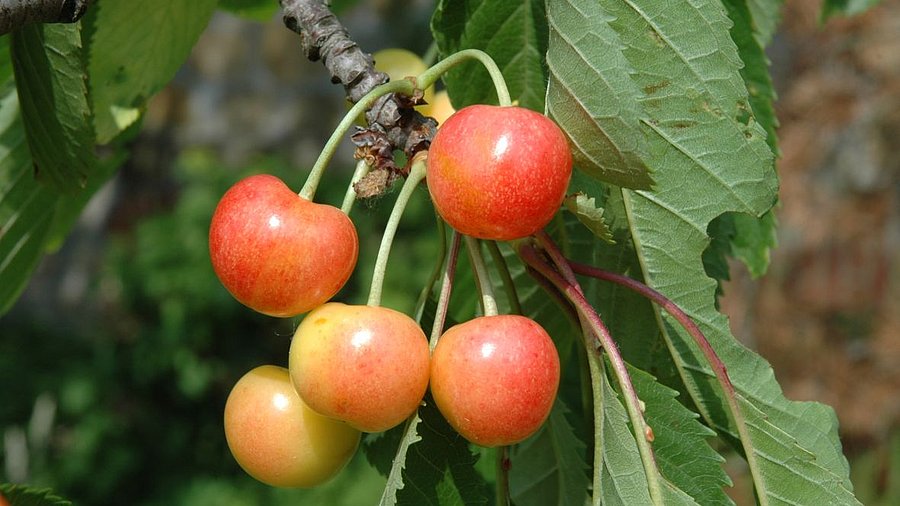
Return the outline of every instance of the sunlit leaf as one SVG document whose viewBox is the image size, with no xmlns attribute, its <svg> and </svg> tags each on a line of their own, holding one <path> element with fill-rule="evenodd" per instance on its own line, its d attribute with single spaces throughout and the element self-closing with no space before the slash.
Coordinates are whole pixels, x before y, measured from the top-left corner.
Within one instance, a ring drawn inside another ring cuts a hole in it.
<svg viewBox="0 0 900 506">
<path fill-rule="evenodd" d="M 546 107 L 548 113 L 565 131 L 572 147 L 575 167 L 603 181 L 630 188 L 647 189 L 652 186 L 652 179 L 645 162 L 647 145 L 639 121 L 643 115 L 638 102 L 640 91 L 630 77 L 631 65 L 622 53 L 623 43 L 609 24 L 612 19 L 597 3 L 587 0 L 549 2 L 547 11 L 550 27 L 549 46 L 546 59 L 549 70 L 549 81 Z"/>
<path fill-rule="evenodd" d="M 723 469 L 724 458 L 714 451 L 709 443 L 715 433 L 700 423 L 697 414 L 684 407 L 676 398 L 676 392 L 656 382 L 655 378 L 638 369 L 629 368 L 634 386 L 645 406 L 645 417 L 654 434 L 653 447 L 660 470 L 667 481 L 702 505 L 733 504 L 722 488 L 731 486 L 731 481 Z"/>
<path fill-rule="evenodd" d="M 98 143 L 103 144 L 109 142 L 138 118 L 147 101 L 174 77 L 175 73 L 187 57 L 217 6 L 217 0 L 159 0 L 152 2 L 138 2 L 123 0 L 107 0 L 93 5 L 88 11 L 83 22 L 89 27 L 86 31 L 89 60 L 90 89 L 95 117 L 94 122 Z"/>
<path fill-rule="evenodd" d="M 565 207 L 575 215 L 581 223 L 587 227 L 596 236 L 608 242 L 613 242 L 612 234 L 609 228 L 603 219 L 603 209 L 597 206 L 594 198 L 581 193 L 577 193 L 572 195 L 567 196 L 564 202 Z"/>
<path fill-rule="evenodd" d="M 777 192 L 772 153 L 748 103 L 748 95 L 739 71 L 741 63 L 729 33 L 730 24 L 724 9 L 714 3 L 628 4 L 602 0 L 602 4 L 617 18 L 612 24 L 628 47 L 624 53 L 637 72 L 632 76 L 642 88 L 666 81 L 668 85 L 640 100 L 648 115 L 652 158 L 648 160 L 657 184 L 654 192 L 621 191 L 621 206 L 611 201 L 604 203 L 610 222 L 624 227 L 637 262 L 629 261 L 619 264 L 637 266 L 636 275 L 680 305 L 699 324 L 726 365 L 738 392 L 759 409 L 747 413 L 749 425 L 760 425 L 764 419 L 783 432 L 772 431 L 773 440 L 758 435 L 743 443 L 756 455 L 752 465 L 758 491 L 773 500 L 804 501 L 806 485 L 826 486 L 834 490 L 837 504 L 854 504 L 831 410 L 815 403 L 795 403 L 785 399 L 767 363 L 733 339 L 726 319 L 715 310 L 715 282 L 705 275 L 700 256 L 708 244 L 707 225 L 723 212 L 743 212 L 757 217 L 770 208 Z M 726 413 L 723 395 L 701 353 L 678 325 L 663 315 L 656 333 L 645 333 L 642 340 L 662 336 L 676 367 L 677 375 L 665 376 L 690 397 L 708 424 L 720 433 L 736 439 L 736 430 Z M 766 457 L 775 444 L 795 450 L 795 460 L 770 461 Z M 613 321 L 633 317 L 619 304 L 605 312 Z M 655 361 L 648 365 L 672 373 L 663 355 L 654 353 Z M 821 467 L 814 469 L 801 463 L 812 454 Z M 786 467 L 796 476 L 794 480 L 782 480 Z"/>
</svg>

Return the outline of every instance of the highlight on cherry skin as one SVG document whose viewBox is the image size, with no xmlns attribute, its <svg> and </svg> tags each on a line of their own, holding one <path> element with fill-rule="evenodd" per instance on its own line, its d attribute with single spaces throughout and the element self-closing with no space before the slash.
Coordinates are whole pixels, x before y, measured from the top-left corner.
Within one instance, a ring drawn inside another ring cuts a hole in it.
<svg viewBox="0 0 900 506">
<path fill-rule="evenodd" d="M 530 236 L 548 224 L 558 210 L 564 198 L 572 172 L 572 158 L 565 134 L 550 118 L 528 109 L 512 106 L 472 105 L 460 109 L 441 124 L 430 146 L 427 159 L 426 182 L 437 212 L 447 223 L 460 232 L 477 238 L 506 241 Z"/>
<path fill-rule="evenodd" d="M 380 432 L 398 425 L 415 412 L 424 397 L 429 379 L 429 351 L 427 339 L 415 320 L 403 313 L 385 307 L 352 305 L 331 302 L 307 314 L 296 331 L 289 350 L 289 369 L 294 387 L 307 404 L 318 413 L 343 421 L 364 432 Z"/>
<path fill-rule="evenodd" d="M 350 461 L 358 446 L 361 434 L 346 424 L 317 414 L 303 402 L 291 385 L 288 370 L 282 367 L 264 365 L 249 371 L 234 386 L 226 402 L 224 413 L 224 426 L 227 443 L 236 461 L 252 477 L 271 486 L 294 488 L 312 487 L 323 483 L 333 477 Z"/>
<path fill-rule="evenodd" d="M 212 218 L 209 235 L 209 247 L 213 267 L 221 282 L 238 301 L 261 313 L 278 317 L 289 317 L 304 313 L 326 302 L 342 288 L 354 270 L 358 254 L 358 239 L 356 229 L 348 216 L 333 206 L 315 203 L 301 197 L 276 177 L 264 174 L 247 177 L 230 188 L 221 199 Z"/>
<path fill-rule="evenodd" d="M 453 428 L 469 441 L 487 447 L 509 445 L 522 441 L 536 432 L 548 417 L 557 393 L 560 375 L 560 365 L 557 350 L 551 338 L 539 324 L 528 318 L 516 315 L 497 315 L 480 317 L 450 328 L 441 337 L 432 355 L 430 388 L 437 407 Z"/>
</svg>

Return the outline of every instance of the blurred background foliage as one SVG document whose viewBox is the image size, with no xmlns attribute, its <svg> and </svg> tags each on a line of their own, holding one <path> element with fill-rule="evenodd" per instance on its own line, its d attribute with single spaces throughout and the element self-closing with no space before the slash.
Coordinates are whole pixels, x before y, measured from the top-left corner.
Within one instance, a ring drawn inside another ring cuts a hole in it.
<svg viewBox="0 0 900 506">
<path fill-rule="evenodd" d="M 92 202 L 59 253 L 46 258 L 18 304 L 0 320 L 0 455 L 0 481 L 26 482 L 53 490 L 78 504 L 191 505 L 370 504 L 385 482 L 359 455 L 335 481 L 311 491 L 284 491 L 261 485 L 240 471 L 228 452 L 220 423 L 225 399 L 233 383 L 250 368 L 265 363 L 286 365 L 289 341 L 297 321 L 261 317 L 234 301 L 215 278 L 208 260 L 207 225 L 220 195 L 243 175 L 272 172 L 298 190 L 329 133 L 345 111 L 341 89 L 332 85 L 321 66 L 302 59 L 297 37 L 267 12 L 251 13 L 262 21 L 247 21 L 219 12 L 172 84 L 153 99 L 124 169 Z M 780 241 L 769 274 L 759 282 L 735 263 L 722 303 L 736 335 L 771 361 L 790 398 L 822 400 L 836 407 L 858 497 L 866 504 L 900 504 L 900 398 L 899 306 L 900 163 L 896 155 L 900 99 L 900 0 L 889 0 L 860 18 L 818 24 L 816 0 L 789 0 L 785 7 L 785 23 L 770 52 L 779 100 L 782 190 Z M 392 254 L 383 297 L 384 305 L 410 313 L 438 255 L 433 215 L 425 190 L 418 191 L 403 219 Z M 402 46 L 423 55 L 429 45 L 430 1 L 383 0 L 346 6 L 340 15 L 357 41 L 368 51 Z M 374 258 L 394 193 L 374 202 L 358 204 L 352 213 L 362 240 L 359 269 L 337 299 L 364 303 Z M 339 203 L 350 177 L 352 145 L 344 146 L 318 191 L 316 201 Z M 738 479 L 732 494 L 743 505 L 752 497 Z M 740 477 L 739 458 L 728 472 Z"/>
</svg>

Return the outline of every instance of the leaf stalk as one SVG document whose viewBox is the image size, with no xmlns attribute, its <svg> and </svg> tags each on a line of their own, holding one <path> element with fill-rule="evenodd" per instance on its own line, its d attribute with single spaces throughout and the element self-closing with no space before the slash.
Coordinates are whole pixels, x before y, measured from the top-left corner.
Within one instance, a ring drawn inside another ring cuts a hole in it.
<svg viewBox="0 0 900 506">
<path fill-rule="evenodd" d="M 425 167 L 424 156 L 417 155 L 412 164 L 409 175 L 403 185 L 387 222 L 377 256 L 367 305 L 372 306 L 380 306 L 384 278 L 388 259 L 394 238 L 401 218 L 407 204 L 414 191 L 425 175 Z"/>
</svg>

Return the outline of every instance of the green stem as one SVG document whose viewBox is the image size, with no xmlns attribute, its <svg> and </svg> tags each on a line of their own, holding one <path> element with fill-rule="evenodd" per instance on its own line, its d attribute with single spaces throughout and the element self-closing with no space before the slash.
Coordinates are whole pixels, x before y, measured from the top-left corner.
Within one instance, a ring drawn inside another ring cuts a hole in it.
<svg viewBox="0 0 900 506">
<path fill-rule="evenodd" d="M 361 180 L 369 171 L 371 167 L 364 158 L 357 162 L 355 170 L 345 194 L 340 210 L 346 214 L 349 214 L 356 199 L 355 184 Z"/>
<path fill-rule="evenodd" d="M 567 263 L 558 263 L 563 254 L 550 242 L 544 250 L 549 255 L 560 272 L 546 262 L 531 245 L 523 244 L 519 246 L 519 253 L 523 260 L 552 282 L 575 307 L 578 312 L 582 322 L 586 324 L 608 356 L 614 374 L 622 392 L 622 396 L 626 411 L 634 429 L 634 435 L 646 476 L 650 497 L 655 505 L 664 504 L 658 469 L 653 452 L 648 440 L 648 425 L 644 419 L 641 408 L 641 402 L 631 382 L 627 368 L 615 342 L 602 320 L 590 304 L 577 282 L 570 282 L 575 277 Z M 588 354 L 600 353 L 594 345 L 588 345 Z"/>
<path fill-rule="evenodd" d="M 558 288 L 535 269 L 526 263 L 525 267 L 526 271 L 555 301 L 565 314 L 568 321 L 572 324 L 580 327 L 584 333 L 585 326 L 579 317 L 578 313 L 566 297 L 562 294 Z M 596 394 L 593 390 L 592 376 L 589 372 L 589 368 L 592 366 L 589 361 L 589 353 L 586 347 L 582 346 L 577 347 L 579 370 L 579 376 L 581 384 L 584 387 L 581 389 L 582 397 L 581 401 L 585 411 L 591 406 Z M 598 422 L 595 418 L 594 422 Z"/>
<path fill-rule="evenodd" d="M 401 79 L 378 86 L 366 95 L 349 110 L 329 138 L 314 165 L 306 181 L 299 194 L 303 199 L 312 200 L 324 171 L 337 149 L 341 141 L 349 130 L 353 126 L 357 118 L 373 105 L 381 96 L 391 93 L 400 93 L 412 96 L 415 88 L 413 82 L 407 79 Z"/>
<path fill-rule="evenodd" d="M 467 235 L 465 239 L 467 249 L 482 298 L 483 312 L 485 316 L 494 316 L 498 315 L 498 310 L 487 268 L 482 255 L 479 241 Z M 497 447 L 496 486 L 496 504 L 506 506 L 510 504 L 509 491 L 509 485 L 508 446 Z"/>
<path fill-rule="evenodd" d="M 672 316 L 692 337 L 709 363 L 719 384 L 723 391 L 733 420 L 737 429 L 751 473 L 755 475 L 759 468 L 751 443 L 749 430 L 737 399 L 737 394 L 734 386 L 729 378 L 725 364 L 721 360 L 697 324 L 674 302 L 661 293 L 639 281 L 629 277 L 592 266 L 569 261 L 574 272 L 613 283 L 633 291 L 652 301 Z"/>
<path fill-rule="evenodd" d="M 485 316 L 494 316 L 498 314 L 498 309 L 485 263 L 483 259 L 478 241 L 470 236 L 465 236 L 466 245 L 479 289 L 481 295 L 483 312 Z"/>
<path fill-rule="evenodd" d="M 450 247 L 447 255 L 447 259 L 443 273 L 443 278 L 435 315 L 429 342 L 430 351 L 433 351 L 443 331 L 447 313 L 449 308 L 449 304 L 458 256 L 461 235 L 454 230 L 452 234 Z"/>
<path fill-rule="evenodd" d="M 591 393 L 592 391 L 591 402 L 594 410 L 602 409 L 604 398 L 603 382 L 605 381 L 603 362 L 597 349 L 593 344 L 595 337 L 586 323 L 582 320 L 581 325 L 588 365 Z M 594 443 L 593 452 L 593 461 L 594 469 L 602 469 L 603 461 L 603 436 L 605 417 L 594 415 L 593 420 Z M 599 504 L 602 497 L 602 472 L 593 472 L 593 478 L 594 504 Z"/>
<path fill-rule="evenodd" d="M 507 85 L 501 71 L 492 58 L 485 52 L 475 49 L 466 49 L 453 54 L 440 61 L 421 74 L 416 79 L 417 86 L 422 89 L 426 89 L 431 86 L 444 74 L 451 68 L 467 60 L 473 59 L 480 62 L 488 72 L 493 82 L 498 98 L 499 106 L 511 106 L 511 100 Z"/>
<path fill-rule="evenodd" d="M 377 256 L 368 301 L 369 306 L 380 306 L 384 277 L 393 240 L 401 218 L 407 204 L 414 191 L 425 175 L 425 166 L 424 157 L 420 157 L 414 160 L 408 176 L 403 185 L 387 222 Z"/>
<path fill-rule="evenodd" d="M 495 266 L 496 266 L 501 278 L 503 288 L 506 293 L 510 307 L 511 313 L 521 315 L 523 312 L 514 281 L 510 272 L 507 262 L 499 248 L 496 241 L 487 241 L 487 247 Z"/>
<path fill-rule="evenodd" d="M 496 494 L 496 506 L 510 506 L 509 487 L 509 470 L 510 466 L 509 453 L 509 446 L 501 446 L 496 449 L 496 473 L 497 477 Z"/>
</svg>

